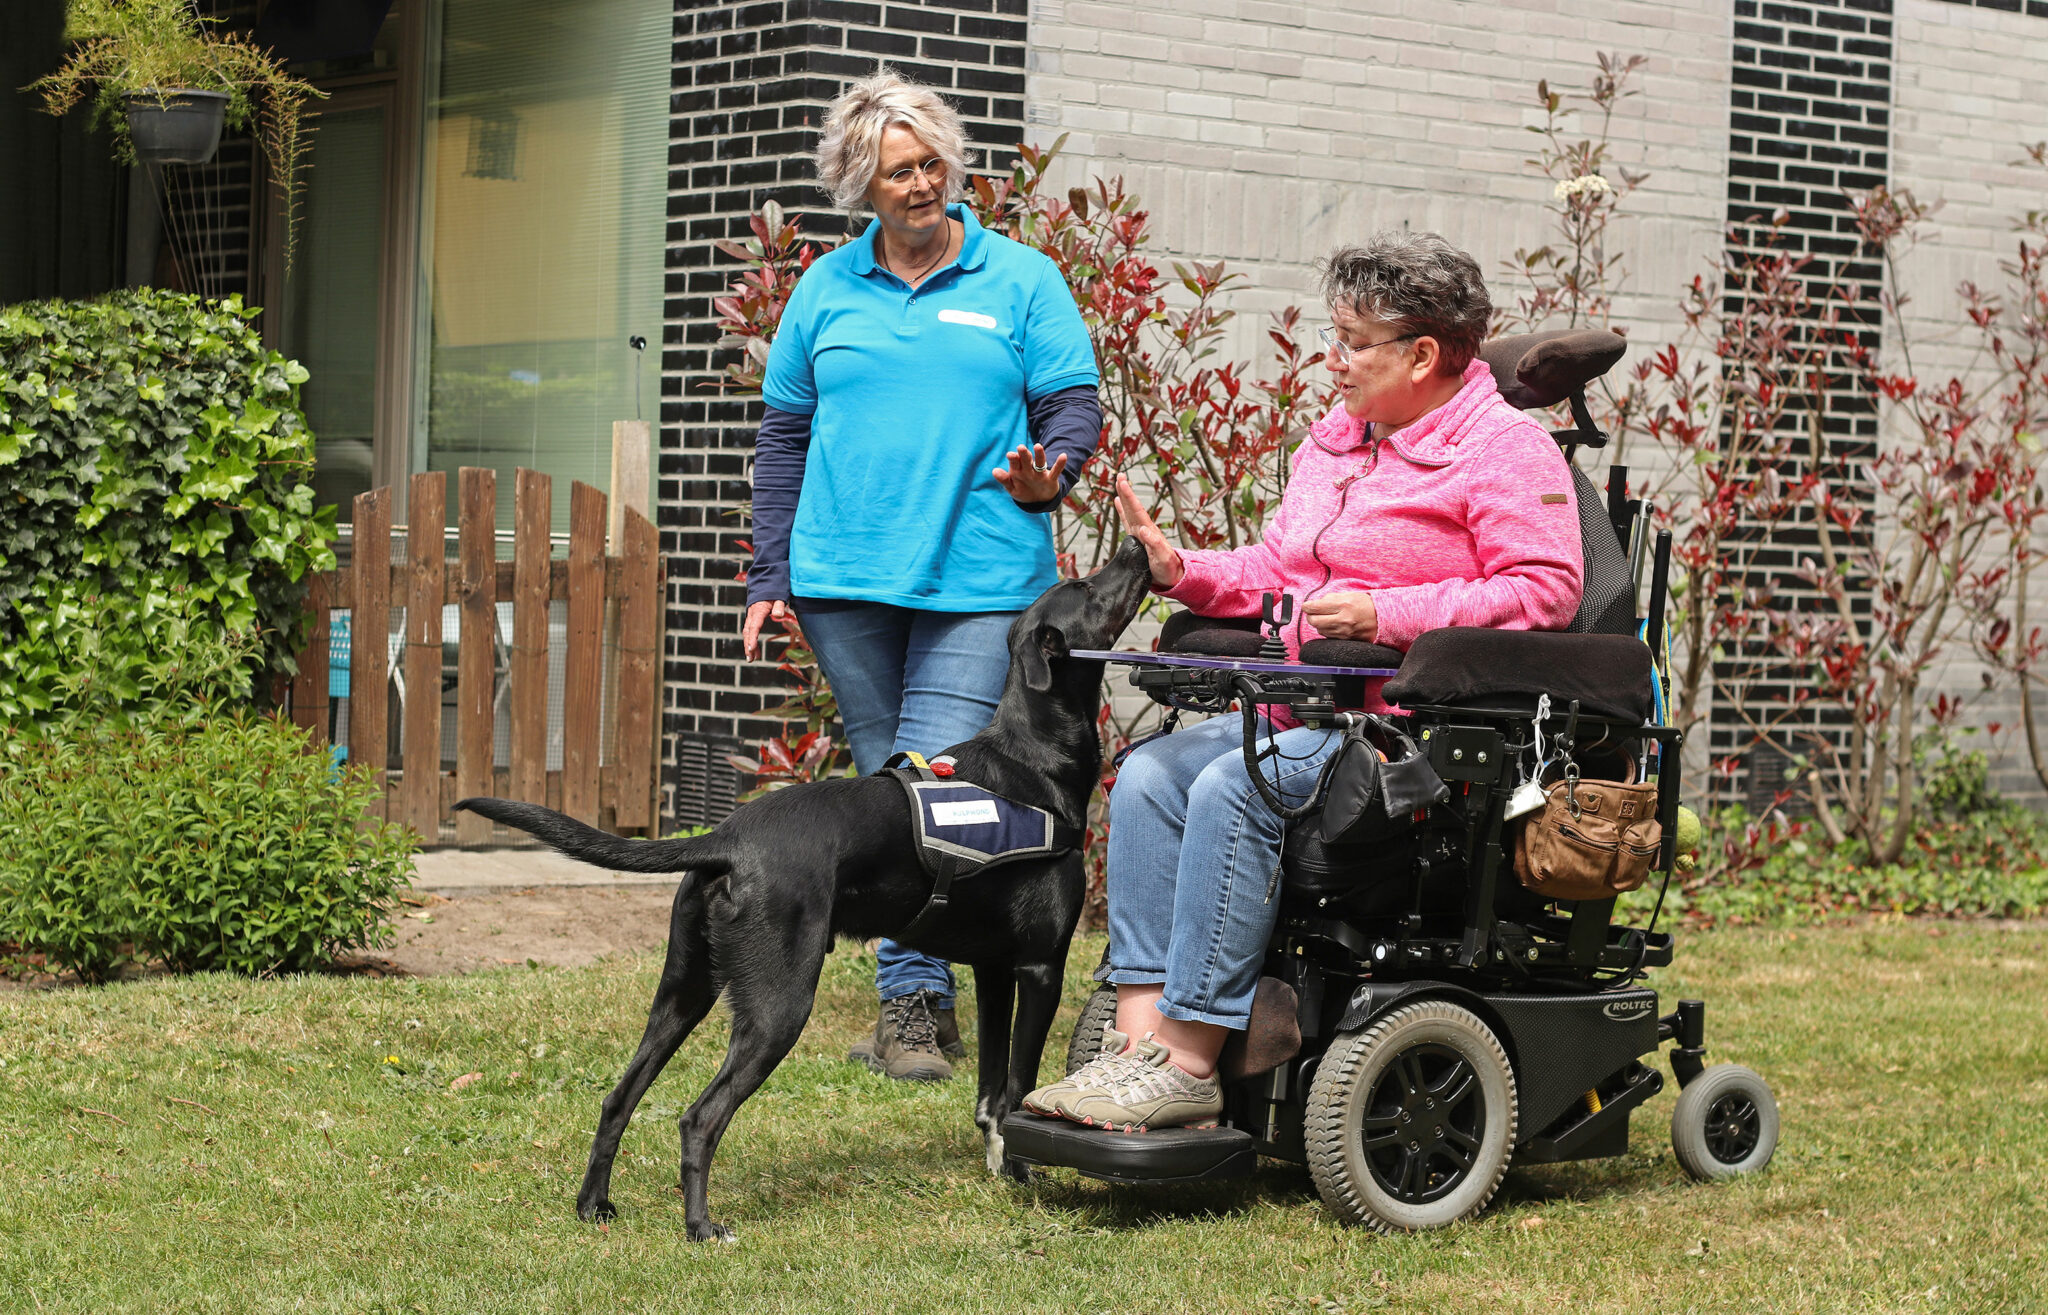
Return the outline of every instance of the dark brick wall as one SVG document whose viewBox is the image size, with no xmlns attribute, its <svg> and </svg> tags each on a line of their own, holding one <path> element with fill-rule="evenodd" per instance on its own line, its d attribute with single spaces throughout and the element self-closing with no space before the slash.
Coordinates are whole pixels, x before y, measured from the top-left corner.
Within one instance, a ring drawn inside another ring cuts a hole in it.
<svg viewBox="0 0 2048 1315">
<path fill-rule="evenodd" d="M 1731 256 L 1761 239 L 1776 211 L 1787 214 L 1779 245 L 1811 257 L 1804 274 L 1819 306 L 1835 308 L 1869 348 L 1881 346 L 1882 265 L 1859 242 L 1848 194 L 1886 184 L 1889 170 L 1893 45 L 1892 0 L 1808 0 L 1798 4 L 1735 0 L 1728 204 Z M 1767 746 L 1751 747 L 1752 735 L 1729 708 L 1717 707 L 1709 744 L 1715 759 L 1737 755 L 1742 770 L 1729 783 L 1731 795 L 1755 807 L 1768 804 L 1784 779 L 1784 754 Z M 1878 416 L 1860 395 L 1846 391 L 1829 399 L 1824 427 L 1831 478 L 1840 480 L 1876 450 Z M 1780 605 L 1814 605 L 1816 595 L 1791 581 L 1789 573 L 1817 542 L 1809 519 L 1778 524 L 1757 561 Z M 1765 701 L 1790 697 L 1789 676 L 1770 671 L 1750 688 Z M 1798 726 L 1785 729 L 1780 743 L 1792 744 L 1803 730 L 1835 728 L 1840 719 L 1817 708 Z M 1751 671 L 1763 655 L 1752 652 L 1736 660 Z M 1733 675 L 1736 663 L 1720 667 L 1723 678 Z"/>
<path fill-rule="evenodd" d="M 770 666 L 741 662 L 737 634 L 745 587 L 736 580 L 746 565 L 744 512 L 758 403 L 720 395 L 715 386 L 720 359 L 711 299 L 725 289 L 738 267 L 711 245 L 719 238 L 746 236 L 748 214 L 770 199 L 805 215 L 805 230 L 823 236 L 844 232 L 845 223 L 813 184 L 810 157 L 825 110 L 848 82 L 873 72 L 881 62 L 948 95 L 967 121 L 977 168 L 1008 171 L 1023 130 L 1026 0 L 924 0 L 886 4 L 839 0 L 759 0 L 753 4 L 679 1 L 676 8 L 657 512 L 670 579 L 664 701 L 664 813 L 670 824 L 715 821 L 743 785 L 723 757 L 777 727 L 760 713 L 785 698 L 783 680 Z"/>
</svg>

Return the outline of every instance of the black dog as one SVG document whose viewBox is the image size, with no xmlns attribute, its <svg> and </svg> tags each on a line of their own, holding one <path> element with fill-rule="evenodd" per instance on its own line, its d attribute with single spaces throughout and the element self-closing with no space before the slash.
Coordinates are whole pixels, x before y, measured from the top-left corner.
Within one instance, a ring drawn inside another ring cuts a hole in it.
<svg viewBox="0 0 2048 1315">
<path fill-rule="evenodd" d="M 636 1105 L 662 1068 L 723 992 L 733 1016 L 723 1067 L 681 1119 L 681 1182 L 691 1240 L 731 1237 L 707 1212 L 708 1164 L 731 1117 L 790 1051 L 812 1011 L 818 978 L 833 935 L 862 939 L 899 934 L 924 908 L 935 884 L 918 859 L 907 792 L 893 778 L 869 777 L 811 783 L 775 792 L 737 811 L 710 834 L 685 840 L 635 841 L 613 837 L 543 807 L 481 797 L 456 804 L 529 832 L 569 855 L 615 870 L 685 873 L 674 902 L 667 956 L 640 1047 L 603 1106 L 577 1208 L 584 1220 L 611 1218 L 609 1183 L 618 1143 Z M 1136 614 L 1150 583 L 1145 553 L 1129 538 L 1093 577 L 1056 584 L 1019 616 L 1009 632 L 1010 672 L 993 724 L 972 739 L 946 750 L 957 760 L 956 776 L 1014 801 L 1045 809 L 1064 825 L 1080 829 L 1101 768 L 1097 730 L 1103 663 L 1069 657 L 1069 649 L 1108 648 Z M 1040 1057 L 1057 1006 L 1064 964 L 1085 892 L 1081 854 L 1012 862 L 954 884 L 946 909 L 913 934 L 912 948 L 974 968 L 981 1060 L 975 1117 L 992 1171 L 1022 1178 L 1022 1166 L 1004 1158 L 999 1127 L 1037 1080 Z"/>
</svg>

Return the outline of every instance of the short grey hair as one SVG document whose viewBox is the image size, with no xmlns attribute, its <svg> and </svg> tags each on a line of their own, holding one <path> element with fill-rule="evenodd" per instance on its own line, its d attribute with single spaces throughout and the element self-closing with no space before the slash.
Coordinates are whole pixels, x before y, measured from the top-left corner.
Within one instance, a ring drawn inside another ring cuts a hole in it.
<svg viewBox="0 0 2048 1315">
<path fill-rule="evenodd" d="M 815 157 L 819 180 L 838 206 L 851 211 L 861 206 L 877 173 L 882 135 L 890 125 L 900 124 L 910 129 L 947 167 L 942 201 L 951 205 L 963 196 L 967 177 L 965 132 L 958 112 L 932 89 L 909 82 L 884 65 L 874 74 L 849 86 L 830 106 Z"/>
<path fill-rule="evenodd" d="M 1443 374 L 1461 374 L 1484 341 L 1493 309 L 1480 268 L 1472 258 L 1436 234 L 1387 231 L 1374 236 L 1363 245 L 1341 248 L 1318 265 L 1322 294 L 1328 306 L 1345 305 L 1358 314 L 1376 319 L 1403 335 L 1434 337 L 1443 351 Z"/>
</svg>

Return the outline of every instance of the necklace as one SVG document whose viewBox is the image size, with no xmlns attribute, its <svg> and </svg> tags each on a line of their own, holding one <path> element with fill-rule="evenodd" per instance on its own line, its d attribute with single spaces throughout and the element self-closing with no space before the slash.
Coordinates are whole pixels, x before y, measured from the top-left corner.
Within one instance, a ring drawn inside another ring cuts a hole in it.
<svg viewBox="0 0 2048 1315">
<path fill-rule="evenodd" d="M 947 230 L 946 238 L 941 244 L 939 251 L 932 261 L 914 273 L 906 275 L 895 269 L 894 265 L 885 261 L 885 265 L 914 287 L 943 262 L 950 253 L 952 242 L 951 221 L 947 220 Z"/>
</svg>

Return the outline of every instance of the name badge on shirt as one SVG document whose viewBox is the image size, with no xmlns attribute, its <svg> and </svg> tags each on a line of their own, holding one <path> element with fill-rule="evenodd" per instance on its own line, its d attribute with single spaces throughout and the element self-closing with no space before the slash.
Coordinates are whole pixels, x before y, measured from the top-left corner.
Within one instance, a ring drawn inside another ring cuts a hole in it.
<svg viewBox="0 0 2048 1315">
<path fill-rule="evenodd" d="M 998 329 L 998 322 L 994 317 L 977 312 L 948 308 L 937 312 L 936 318 L 941 322 L 967 325 L 991 330 Z"/>
<path fill-rule="evenodd" d="M 1000 819 L 996 803 L 992 799 L 968 802 L 935 802 L 931 804 L 931 815 L 933 824 L 939 826 L 961 826 L 998 823 Z"/>
</svg>

